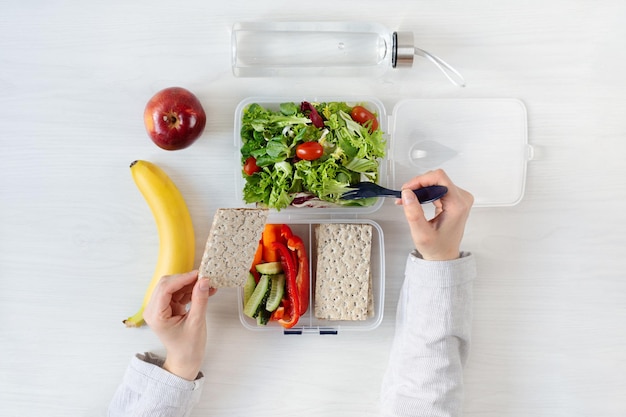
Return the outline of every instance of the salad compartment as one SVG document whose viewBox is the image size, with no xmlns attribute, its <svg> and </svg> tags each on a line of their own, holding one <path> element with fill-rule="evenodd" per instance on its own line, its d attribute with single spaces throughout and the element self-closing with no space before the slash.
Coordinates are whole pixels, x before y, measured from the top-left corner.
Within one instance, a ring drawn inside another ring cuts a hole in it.
<svg viewBox="0 0 626 417">
<path fill-rule="evenodd" d="M 382 137 L 386 139 L 387 118 L 383 104 L 378 99 L 370 97 L 355 98 L 323 97 L 275 97 L 271 98 L 257 97 L 250 97 L 241 101 L 236 109 L 234 119 L 234 144 L 236 151 L 234 152 L 235 164 L 236 197 L 237 201 L 244 202 L 243 191 L 246 181 L 242 173 L 241 151 L 243 144 L 241 135 L 244 113 L 247 108 L 254 103 L 273 111 L 279 111 L 281 103 L 294 103 L 299 104 L 304 101 L 315 103 L 343 102 L 351 106 L 361 105 L 377 116 L 379 128 L 383 133 Z M 337 214 L 341 213 L 360 214 L 368 214 L 376 211 L 383 205 L 383 199 L 378 197 L 372 205 L 366 206 L 350 206 L 332 205 L 324 207 L 299 207 L 289 206 L 279 211 L 289 214 L 304 213 L 308 215 L 317 214 Z M 389 186 L 389 166 L 388 162 L 389 148 L 388 140 L 385 146 L 385 157 L 378 160 L 378 185 Z M 247 206 L 254 206 L 253 203 Z"/>
<path fill-rule="evenodd" d="M 271 216 L 267 223 L 285 223 L 290 227 L 294 234 L 302 238 L 306 245 L 309 258 L 309 274 L 310 278 L 309 295 L 309 308 L 292 329 L 284 329 L 279 323 L 271 321 L 266 326 L 258 326 L 256 320 L 243 314 L 244 294 L 243 288 L 238 293 L 238 306 L 240 321 L 247 329 L 255 331 L 270 331 L 287 334 L 337 334 L 342 331 L 363 331 L 372 330 L 379 326 L 382 321 L 384 306 L 385 272 L 384 240 L 382 228 L 375 222 L 367 219 L 322 219 L 313 221 L 302 219 L 290 219 L 285 222 Z M 315 296 L 317 255 L 316 250 L 315 229 L 316 225 L 329 223 L 344 224 L 367 224 L 372 226 L 372 237 L 370 269 L 373 300 L 373 312 L 366 320 L 345 320 L 339 321 L 319 319 L 315 317 Z"/>
</svg>

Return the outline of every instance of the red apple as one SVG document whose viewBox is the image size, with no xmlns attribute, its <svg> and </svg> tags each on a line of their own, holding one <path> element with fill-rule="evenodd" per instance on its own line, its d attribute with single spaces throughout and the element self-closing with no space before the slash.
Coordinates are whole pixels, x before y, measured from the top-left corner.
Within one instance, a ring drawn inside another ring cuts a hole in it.
<svg viewBox="0 0 626 417">
<path fill-rule="evenodd" d="M 184 88 L 176 87 L 170 87 L 157 92 L 148 102 L 144 111 L 144 121 L 148 134 L 155 144 L 166 150 L 178 150 L 188 147 L 201 135 L 206 123 L 206 114 L 200 102 L 194 94 Z"/>
</svg>

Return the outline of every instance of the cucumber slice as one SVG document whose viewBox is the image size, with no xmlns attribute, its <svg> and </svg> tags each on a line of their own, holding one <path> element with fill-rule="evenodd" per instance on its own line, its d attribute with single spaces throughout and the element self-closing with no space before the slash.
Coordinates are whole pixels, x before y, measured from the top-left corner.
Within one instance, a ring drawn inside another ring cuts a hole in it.
<svg viewBox="0 0 626 417">
<path fill-rule="evenodd" d="M 264 308 L 266 299 L 269 294 L 270 288 L 270 278 L 266 275 L 262 275 L 260 279 L 248 301 L 245 305 L 243 311 L 246 316 L 253 318 L 257 316 L 260 308 Z"/>
<path fill-rule="evenodd" d="M 285 282 L 285 275 L 283 274 L 271 275 L 271 288 L 269 296 L 266 305 L 265 309 L 270 312 L 272 312 L 277 309 L 281 301 L 284 294 Z"/>
<path fill-rule="evenodd" d="M 252 273 L 249 273 L 248 276 L 247 280 L 244 286 L 244 306 L 246 305 L 252 294 L 253 293 L 256 286 L 256 282 L 254 277 Z"/>
<path fill-rule="evenodd" d="M 257 325 L 262 326 L 267 325 L 271 317 L 272 313 L 263 308 L 262 307 L 256 318 L 257 322 Z"/>
<path fill-rule="evenodd" d="M 267 262 L 269 263 L 264 263 L 256 265 L 256 268 L 259 273 L 269 275 L 279 274 L 279 273 L 283 272 L 281 263 L 279 262 Z"/>
</svg>

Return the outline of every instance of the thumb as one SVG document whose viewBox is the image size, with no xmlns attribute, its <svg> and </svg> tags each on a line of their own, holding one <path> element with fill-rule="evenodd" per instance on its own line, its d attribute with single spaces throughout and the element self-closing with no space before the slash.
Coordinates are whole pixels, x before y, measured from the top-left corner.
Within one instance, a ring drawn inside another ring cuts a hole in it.
<svg viewBox="0 0 626 417">
<path fill-rule="evenodd" d="M 204 320 L 206 315 L 210 290 L 209 280 L 207 279 L 199 278 L 193 288 L 190 308 L 188 314 L 191 318 Z"/>
<path fill-rule="evenodd" d="M 402 190 L 402 204 L 406 218 L 413 236 L 417 236 L 428 224 L 422 207 L 415 194 L 411 189 L 406 188 Z"/>
</svg>

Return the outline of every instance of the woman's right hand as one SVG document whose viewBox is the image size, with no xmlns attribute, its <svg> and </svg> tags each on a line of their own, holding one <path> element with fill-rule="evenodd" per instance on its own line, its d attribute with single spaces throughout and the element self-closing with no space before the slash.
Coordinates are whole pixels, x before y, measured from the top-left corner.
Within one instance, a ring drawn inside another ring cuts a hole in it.
<svg viewBox="0 0 626 417">
<path fill-rule="evenodd" d="M 188 380 L 194 380 L 197 376 L 204 358 L 207 337 L 206 320 L 206 314 L 209 296 L 215 293 L 216 289 L 210 288 L 208 279 L 198 279 L 198 271 L 192 271 L 187 273 L 165 276 L 160 279 L 143 314 L 146 322 L 162 342 L 166 350 L 166 356 L 163 368 L 171 373 Z"/>
<path fill-rule="evenodd" d="M 417 176 L 405 183 L 402 187 L 402 198 L 397 201 L 403 206 L 415 247 L 425 260 L 450 260 L 458 258 L 460 253 L 460 246 L 466 222 L 474 200 L 473 196 L 468 192 L 454 185 L 445 172 L 440 169 Z M 432 185 L 442 185 L 447 187 L 448 191 L 444 197 L 434 202 L 436 210 L 433 218 L 429 220 L 425 217 L 423 209 L 412 190 Z"/>
</svg>

